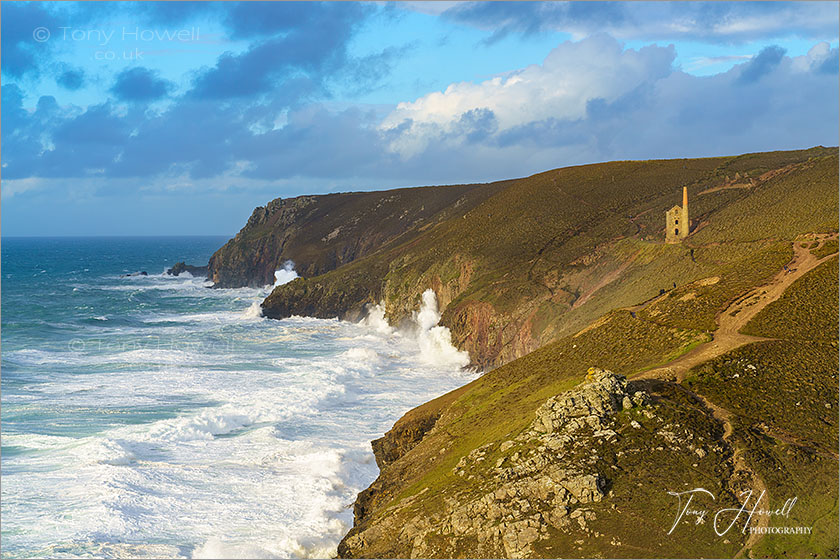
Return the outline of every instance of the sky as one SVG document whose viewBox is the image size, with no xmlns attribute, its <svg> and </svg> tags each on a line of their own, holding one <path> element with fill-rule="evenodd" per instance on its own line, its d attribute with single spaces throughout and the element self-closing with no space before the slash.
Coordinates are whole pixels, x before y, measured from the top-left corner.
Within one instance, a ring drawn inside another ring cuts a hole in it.
<svg viewBox="0 0 840 560">
<path fill-rule="evenodd" d="M 698 157 L 838 145 L 838 2 L 402 2 L 398 3 L 188 2 L 3 2 L 1 59 L 2 235 L 234 235 L 255 208 L 277 197 L 438 184 L 476 183 L 525 176 L 557 167 L 614 160 Z"/>
</svg>

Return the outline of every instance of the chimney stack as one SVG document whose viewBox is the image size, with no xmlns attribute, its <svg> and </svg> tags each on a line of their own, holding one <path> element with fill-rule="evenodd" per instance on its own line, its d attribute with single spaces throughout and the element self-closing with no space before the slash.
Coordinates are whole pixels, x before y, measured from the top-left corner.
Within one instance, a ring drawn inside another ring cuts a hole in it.
<svg viewBox="0 0 840 560">
<path fill-rule="evenodd" d="M 680 237 L 683 238 L 687 237 L 690 231 L 690 224 L 688 208 L 688 195 L 687 188 L 685 185 L 683 188 L 683 201 L 681 215 L 681 220 Z"/>
</svg>

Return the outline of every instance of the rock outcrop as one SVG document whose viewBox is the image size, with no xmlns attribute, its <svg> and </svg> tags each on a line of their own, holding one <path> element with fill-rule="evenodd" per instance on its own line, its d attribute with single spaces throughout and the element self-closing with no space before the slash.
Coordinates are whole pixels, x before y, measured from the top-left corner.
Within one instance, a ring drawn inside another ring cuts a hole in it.
<svg viewBox="0 0 840 560">
<path fill-rule="evenodd" d="M 550 532 L 574 530 L 583 534 L 597 533 L 587 525 L 597 516 L 587 505 L 602 501 L 609 491 L 611 474 L 604 461 L 598 461 L 599 447 L 617 439 L 615 415 L 622 410 L 646 405 L 650 400 L 644 391 L 630 391 L 624 376 L 592 367 L 586 382 L 575 389 L 549 399 L 537 410 L 530 426 L 515 438 L 499 443 L 486 444 L 471 451 L 460 459 L 451 472 L 464 481 L 469 490 L 445 499 L 442 510 L 431 515 L 425 513 L 412 516 L 404 526 L 397 526 L 395 513 L 410 509 L 417 497 L 405 498 L 375 524 L 364 524 L 366 512 L 357 512 L 357 525 L 338 547 L 341 557 L 371 556 L 373 542 L 394 531 L 388 538 L 407 544 L 396 553 L 406 553 L 411 557 L 435 557 L 456 554 L 464 538 L 471 543 L 470 556 L 522 558 L 532 556 L 534 544 L 548 537 Z"/>
<path fill-rule="evenodd" d="M 166 270 L 166 275 L 177 276 L 183 273 L 188 273 L 195 277 L 207 278 L 208 272 L 208 266 L 199 266 L 189 265 L 182 261 L 178 262 L 170 268 Z"/>
<path fill-rule="evenodd" d="M 475 205 L 498 190 L 492 185 L 458 185 L 442 187 L 425 187 L 384 191 L 341 193 L 273 200 L 263 207 L 256 208 L 240 232 L 212 256 L 209 263 L 210 277 L 216 287 L 260 287 L 274 283 L 274 272 L 287 260 L 293 261 L 300 276 L 307 279 L 319 276 L 370 254 L 397 240 L 404 242 L 419 234 L 421 230 Z M 313 307 L 320 310 L 320 302 L 313 297 Z"/>
</svg>

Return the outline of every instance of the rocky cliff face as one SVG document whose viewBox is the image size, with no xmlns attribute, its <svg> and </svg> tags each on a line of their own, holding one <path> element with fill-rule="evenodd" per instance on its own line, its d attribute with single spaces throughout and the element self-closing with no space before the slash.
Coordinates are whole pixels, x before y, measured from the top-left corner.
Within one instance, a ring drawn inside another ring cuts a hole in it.
<svg viewBox="0 0 840 560">
<path fill-rule="evenodd" d="M 264 207 L 256 208 L 243 229 L 211 257 L 209 264 L 209 277 L 219 287 L 263 286 L 274 283 L 274 272 L 287 260 L 293 261 L 300 276 L 307 278 L 316 277 L 369 254 L 398 239 L 404 241 L 417 234 L 419 230 L 447 217 L 457 208 L 468 208 L 497 189 L 492 185 L 462 185 L 449 187 L 429 187 L 370 192 L 342 193 L 273 200 Z"/>
<path fill-rule="evenodd" d="M 284 261 L 283 257 L 287 242 L 294 237 L 298 230 L 297 223 L 304 221 L 302 215 L 314 201 L 314 197 L 300 197 L 293 199 L 275 199 L 265 206 L 256 208 L 241 231 L 237 235 L 212 256 L 208 264 L 208 276 L 216 287 L 227 288 L 249 286 L 254 288 L 274 283 L 274 273 Z M 317 272 L 317 265 L 311 270 Z"/>
<path fill-rule="evenodd" d="M 667 404 L 657 404 L 646 390 L 629 385 L 623 375 L 592 367 L 584 384 L 547 400 L 538 408 L 530 425 L 514 438 L 477 447 L 462 456 L 450 472 L 455 478 L 437 502 L 428 494 L 430 488 L 420 489 L 384 508 L 368 495 L 359 495 L 365 506 L 356 509 L 356 525 L 339 546 L 340 557 L 506 557 L 511 558 L 585 556 L 583 542 L 611 542 L 613 550 L 632 543 L 632 533 L 613 531 L 620 520 L 616 507 L 620 504 L 629 516 L 634 507 L 615 499 L 614 489 L 618 480 L 627 478 L 642 456 L 658 452 L 662 460 L 689 461 L 706 472 L 721 468 L 729 451 L 713 425 L 706 423 L 703 431 L 693 433 L 672 420 L 674 414 Z M 385 477 L 391 468 L 379 448 L 378 455 Z M 649 446 L 640 442 L 650 434 Z M 440 503 L 427 510 L 429 502 Z"/>
<path fill-rule="evenodd" d="M 674 286 L 713 275 L 730 256 L 716 254 L 713 243 L 693 244 L 721 214 L 742 216 L 756 210 L 749 200 L 783 200 L 786 208 L 814 195 L 804 185 L 813 183 L 837 191 L 830 174 L 815 175 L 815 167 L 836 169 L 836 149 L 818 149 L 760 154 L 727 158 L 607 163 L 554 170 L 523 179 L 482 185 L 436 187 L 279 199 L 257 209 L 241 232 L 211 258 L 209 274 L 217 287 L 260 286 L 273 283 L 273 273 L 285 260 L 292 260 L 302 278 L 274 289 L 263 305 L 264 316 L 278 319 L 294 315 L 359 319 L 370 304 L 383 303 L 389 323 L 399 325 L 417 309 L 423 291 L 434 289 L 442 315 L 441 324 L 450 328 L 456 347 L 469 352 L 473 365 L 487 370 L 523 356 L 554 339 L 576 331 L 613 308 L 636 305 Z M 683 244 L 663 246 L 662 214 L 678 200 L 683 187 L 687 187 L 698 228 Z M 750 239 L 780 238 L 780 232 L 768 231 Z M 743 180 L 736 189 L 728 180 L 737 171 Z"/>
</svg>

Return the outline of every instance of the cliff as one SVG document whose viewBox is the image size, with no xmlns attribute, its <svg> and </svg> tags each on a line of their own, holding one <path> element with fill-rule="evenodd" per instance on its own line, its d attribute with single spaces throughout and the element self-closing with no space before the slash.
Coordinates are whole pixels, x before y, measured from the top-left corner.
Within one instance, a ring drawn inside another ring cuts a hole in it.
<svg viewBox="0 0 840 560">
<path fill-rule="evenodd" d="M 795 250 L 742 283 L 732 276 L 693 283 L 633 310 L 616 310 L 576 334 L 562 338 L 490 372 L 470 384 L 409 412 L 374 448 L 382 473 L 356 500 L 354 527 L 338 546 L 339 556 L 348 558 L 471 557 L 553 558 L 576 557 L 836 557 L 838 552 L 838 482 L 837 355 L 838 279 L 836 234 L 799 237 Z M 797 496 L 796 506 L 784 520 L 755 516 L 749 526 L 785 525 L 810 527 L 808 535 L 756 534 L 744 529 L 744 517 L 726 532 L 731 516 L 714 526 L 717 511 L 736 511 L 746 499 L 750 509 L 762 493 L 761 509 L 778 509 Z M 741 293 L 745 284 L 758 286 L 745 297 L 727 297 L 724 312 L 712 315 L 717 330 L 704 331 L 705 316 L 685 316 L 684 302 L 709 303 L 720 285 L 730 293 Z M 743 330 L 753 336 L 730 333 L 728 316 L 751 315 Z M 675 494 L 698 488 L 690 514 L 678 515 L 684 505 Z M 592 363 L 604 364 L 610 369 L 586 368 Z"/>
<path fill-rule="evenodd" d="M 383 302 L 390 322 L 397 325 L 418 307 L 421 292 L 432 287 L 457 347 L 468 350 L 474 364 L 490 370 L 474 382 L 410 411 L 372 445 L 381 475 L 354 503 L 354 526 L 337 549 L 341 557 L 667 557 L 800 556 L 838 557 L 838 530 L 837 305 L 838 149 L 817 149 L 702 159 L 612 163 L 564 168 L 513 181 L 481 185 L 400 190 L 401 198 L 388 202 L 388 192 L 333 195 L 276 201 L 258 210 L 240 234 L 213 257 L 210 268 L 218 285 L 266 284 L 282 261 L 292 258 L 303 278 L 274 289 L 262 304 L 265 315 L 279 319 L 294 314 L 357 319 L 370 303 Z M 787 524 L 813 528 L 809 535 L 758 535 L 736 528 L 719 537 L 709 521 L 719 509 L 738 507 L 746 490 L 767 494 L 761 506 L 778 508 L 795 495 L 799 500 Z M 688 187 L 692 233 L 680 244 L 664 244 L 664 212 L 678 201 L 683 186 Z M 675 492 L 701 487 L 715 497 L 702 503 L 708 519 L 692 514 L 678 519 Z"/>
<path fill-rule="evenodd" d="M 400 325 L 418 305 L 421 293 L 433 287 L 443 314 L 441 323 L 451 329 L 455 345 L 469 352 L 474 365 L 485 369 L 501 365 L 582 327 L 615 307 L 630 306 L 654 297 L 664 289 L 714 274 L 720 259 L 732 263 L 753 244 L 772 238 L 789 240 L 794 231 L 776 231 L 751 209 L 751 201 L 789 197 L 804 201 L 837 189 L 830 171 L 836 168 L 836 149 L 817 149 L 706 159 L 607 163 L 554 170 L 519 180 L 467 187 L 440 187 L 276 201 L 257 213 L 242 232 L 212 258 L 211 271 L 218 284 L 271 283 L 274 268 L 285 259 L 293 259 L 303 279 L 276 288 L 262 304 L 265 316 L 276 318 L 298 315 L 355 319 L 364 315 L 367 304 L 383 302 L 389 322 Z M 663 245 L 664 212 L 680 199 L 683 186 L 688 188 L 692 211 L 693 236 L 677 245 Z M 709 242 L 694 242 L 718 216 L 731 222 L 746 219 L 752 223 L 736 241 L 735 254 L 714 255 Z M 785 210 L 797 224 L 812 222 L 817 229 L 830 227 L 833 219 L 828 206 L 816 210 L 798 201 Z"/>
<path fill-rule="evenodd" d="M 441 187 L 428 187 L 371 192 L 342 193 L 273 200 L 263 207 L 256 208 L 243 229 L 210 258 L 208 276 L 217 287 L 227 288 L 248 286 L 259 287 L 274 283 L 274 272 L 287 260 L 293 261 L 299 274 L 305 278 L 316 277 L 373 252 L 393 242 L 406 241 L 458 211 L 471 208 L 503 186 L 504 182 L 487 185 L 465 185 Z"/>
</svg>

